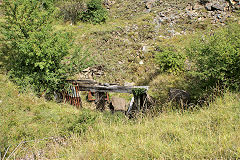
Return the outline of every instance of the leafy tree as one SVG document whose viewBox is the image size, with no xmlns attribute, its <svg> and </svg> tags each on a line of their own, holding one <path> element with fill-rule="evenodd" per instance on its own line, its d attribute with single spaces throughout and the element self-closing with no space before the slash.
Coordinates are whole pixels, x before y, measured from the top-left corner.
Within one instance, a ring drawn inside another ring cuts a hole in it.
<svg viewBox="0 0 240 160">
<path fill-rule="evenodd" d="M 55 14 L 55 10 L 53 4 L 50 0 L 46 1 L 42 0 L 3 0 L 3 6 L 5 22 L 1 24 L 2 28 L 3 40 L 4 46 L 3 53 L 6 58 L 5 65 L 11 79 L 19 85 L 23 89 L 29 86 L 39 94 L 47 92 L 52 94 L 54 90 L 58 90 L 62 88 L 67 77 L 80 69 L 87 64 L 79 60 L 79 59 L 86 59 L 87 54 L 78 49 L 75 51 L 74 56 L 70 56 L 70 50 L 73 46 L 73 39 L 71 34 L 59 31 L 55 31 L 52 25 L 53 15 Z M 79 62 L 81 66 L 72 62 Z M 78 60 L 73 60 L 73 58 L 78 59 Z"/>
</svg>

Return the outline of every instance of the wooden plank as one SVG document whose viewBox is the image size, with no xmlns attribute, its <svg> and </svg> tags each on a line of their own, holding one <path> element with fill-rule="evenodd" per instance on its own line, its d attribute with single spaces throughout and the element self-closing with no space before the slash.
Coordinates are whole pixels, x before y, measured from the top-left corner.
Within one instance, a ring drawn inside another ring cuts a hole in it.
<svg viewBox="0 0 240 160">
<path fill-rule="evenodd" d="M 72 83 L 85 84 L 97 84 L 99 83 L 93 80 L 67 80 L 68 83 Z"/>
<path fill-rule="evenodd" d="M 132 90 L 138 88 L 143 88 L 147 90 L 148 90 L 149 86 L 131 86 L 133 87 L 125 86 L 110 86 L 94 85 L 83 85 L 79 84 L 78 86 L 78 90 L 80 91 L 84 91 L 99 92 L 109 92 L 126 93 L 132 93 Z"/>
</svg>

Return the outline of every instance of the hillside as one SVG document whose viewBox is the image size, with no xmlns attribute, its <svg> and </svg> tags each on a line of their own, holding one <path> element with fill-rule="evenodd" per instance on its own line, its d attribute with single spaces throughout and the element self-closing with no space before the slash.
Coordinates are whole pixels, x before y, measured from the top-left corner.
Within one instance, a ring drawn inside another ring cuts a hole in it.
<svg viewBox="0 0 240 160">
<path fill-rule="evenodd" d="M 240 2 L 235 0 L 102 0 L 103 6 L 107 9 L 108 17 L 105 23 L 95 24 L 79 21 L 75 23 L 69 20 L 65 21 L 56 15 L 53 21 L 53 30 L 61 33 L 73 33 L 71 39 L 63 40 L 66 44 L 75 40 L 73 46 L 77 46 L 87 53 L 87 59 L 93 59 L 94 65 L 84 69 L 76 74 L 69 76 L 68 79 L 93 79 L 102 83 L 116 83 L 122 85 L 146 85 L 151 87 L 148 93 L 154 102 L 153 109 L 145 114 L 139 113 L 133 120 L 121 113 L 112 114 L 107 108 L 104 112 L 96 111 L 95 103 L 86 102 L 86 93 L 82 92 L 81 96 L 84 108 L 79 109 L 67 104 L 44 99 L 44 94 L 34 93 L 30 84 L 23 89 L 15 83 L 3 63 L 6 59 L 4 44 L 0 43 L 0 141 L 0 159 L 17 159 L 21 160 L 36 159 L 240 159 L 240 101 L 239 88 L 232 89 L 230 84 L 239 86 L 240 50 L 240 14 L 239 10 Z M 169 102 L 169 91 L 173 88 L 184 90 L 190 95 L 190 100 L 186 105 Z M 217 83 L 211 86 L 206 80 L 206 88 L 200 79 L 202 75 L 210 75 L 205 80 L 217 77 L 227 83 Z M 87 2 L 91 0 L 77 1 L 55 1 L 55 7 L 61 11 L 63 5 L 79 2 Z M 110 93 L 110 97 L 115 96 L 122 97 L 129 102 L 133 95 Z M 72 55 L 68 55 L 63 63 L 69 64 Z M 200 57 L 194 62 L 190 61 L 190 57 Z M 198 73 L 198 65 L 206 72 Z M 5 23 L 2 12 L 0 20 L 1 24 Z M 209 66 L 211 73 L 202 66 Z M 30 41 L 35 48 L 36 41 Z M 200 78 L 190 76 L 199 74 Z M 197 60 L 204 65 L 196 64 Z M 70 53 L 73 53 L 73 48 L 70 48 Z M 27 51 L 28 47 L 21 50 Z M 40 76 L 40 71 L 35 73 Z M 214 62 L 221 62 L 219 65 Z M 58 49 L 62 46 L 53 49 Z"/>
<path fill-rule="evenodd" d="M 114 115 L 86 110 L 77 110 L 68 105 L 51 103 L 28 95 L 18 94 L 15 86 L 6 80 L 5 76 L 1 75 L 0 84 L 0 118 L 1 130 L 0 132 L 1 152 L 5 153 L 7 149 L 6 146 L 9 146 L 7 157 L 11 155 L 17 159 L 119 159 L 236 159 L 240 157 L 240 136 L 239 138 L 240 127 L 239 123 L 240 119 L 239 115 L 240 111 L 239 94 L 225 93 L 223 97 L 219 97 L 207 107 L 200 108 L 193 111 L 186 111 L 182 112 L 174 111 L 166 111 L 153 118 L 151 116 L 137 119 L 138 120 L 129 120 L 121 115 Z M 18 147 L 16 146 L 23 141 L 27 141 Z"/>
<path fill-rule="evenodd" d="M 97 60 L 97 64 L 99 65 L 100 75 L 97 73 L 93 78 L 111 82 L 124 84 L 125 80 L 136 83 L 143 83 L 152 74 L 156 71 L 157 67 L 154 62 L 155 54 L 167 47 L 172 48 L 178 51 L 182 52 L 185 46 L 191 39 L 192 33 L 204 32 L 208 30 L 218 28 L 225 25 L 230 21 L 238 21 L 237 13 L 227 10 L 223 11 L 219 10 L 207 11 L 204 5 L 199 5 L 200 1 L 170 1 L 166 0 L 156 1 L 152 0 L 144 1 L 111 1 L 106 0 L 107 4 L 110 3 L 109 10 L 109 18 L 106 24 L 96 25 L 87 24 L 78 22 L 75 26 L 68 25 L 67 30 L 73 31 L 76 36 L 76 43 L 81 45 L 90 51 Z M 105 71 L 103 76 L 101 71 Z M 151 9 L 147 9 L 148 5 Z"/>
</svg>

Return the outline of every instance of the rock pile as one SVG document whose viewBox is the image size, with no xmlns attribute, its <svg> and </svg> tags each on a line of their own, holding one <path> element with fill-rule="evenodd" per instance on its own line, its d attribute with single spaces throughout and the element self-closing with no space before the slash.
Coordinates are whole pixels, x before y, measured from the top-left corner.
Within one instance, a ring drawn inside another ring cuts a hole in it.
<svg viewBox="0 0 240 160">
<path fill-rule="evenodd" d="M 103 65 L 99 65 L 97 66 L 89 67 L 83 70 L 79 75 L 79 79 L 92 79 L 96 76 L 98 77 L 104 75 L 104 67 Z"/>
<path fill-rule="evenodd" d="M 172 29 L 176 26 L 181 27 L 182 24 L 195 23 L 200 23 L 205 21 L 208 20 L 213 24 L 219 24 L 224 25 L 229 17 L 233 17 L 232 11 L 234 11 L 240 8 L 240 4 L 239 0 L 198 0 L 198 2 L 196 3 L 188 3 L 184 10 L 179 7 L 180 6 L 174 5 L 170 5 L 164 10 L 160 12 L 157 12 L 157 14 L 154 19 L 154 23 L 156 24 L 156 28 L 160 28 L 163 25 L 167 25 L 169 34 L 171 35 L 184 34 L 184 32 L 180 33 L 179 33 Z"/>
</svg>

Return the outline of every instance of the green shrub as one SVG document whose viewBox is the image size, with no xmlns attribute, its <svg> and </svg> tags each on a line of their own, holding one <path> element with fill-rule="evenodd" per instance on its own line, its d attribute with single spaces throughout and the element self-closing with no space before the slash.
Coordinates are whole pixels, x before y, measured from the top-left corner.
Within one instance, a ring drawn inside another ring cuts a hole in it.
<svg viewBox="0 0 240 160">
<path fill-rule="evenodd" d="M 66 59 L 66 57 L 70 57 L 70 51 L 73 47 L 73 42 L 71 34 L 58 31 L 54 33 L 52 25 L 52 20 L 55 10 L 51 1 L 42 2 L 37 0 L 27 1 L 29 0 L 17 0 L 15 1 L 3 0 L 3 6 L 5 17 L 5 23 L 2 24 L 2 33 L 4 36 L 3 42 L 4 46 L 3 53 L 6 58 L 5 66 L 11 79 L 24 89 L 29 86 L 39 94 L 44 93 L 51 93 L 55 90 L 62 89 L 64 81 L 68 76 L 78 71 L 79 67 L 71 62 L 78 62 L 71 59 L 74 58 L 80 59 L 85 56 L 79 49 L 76 52 L 71 58 Z M 81 66 L 83 66 L 82 62 Z"/>
<path fill-rule="evenodd" d="M 83 0 L 76 0 L 78 1 L 73 1 L 61 2 L 63 3 L 59 6 L 60 10 L 60 16 L 63 17 L 64 21 L 70 21 L 74 24 L 76 24 L 76 22 L 80 20 L 83 14 L 86 10 L 85 3 L 84 5 Z"/>
<path fill-rule="evenodd" d="M 103 8 L 102 1 L 100 0 L 92 0 L 87 3 L 87 8 L 86 12 L 84 12 L 82 19 L 84 21 L 89 22 L 94 24 L 106 22 L 107 16 L 108 18 L 107 12 L 105 8 Z"/>
<path fill-rule="evenodd" d="M 163 52 L 158 52 L 156 55 L 156 63 L 159 65 L 160 69 L 161 72 L 176 73 L 184 70 L 185 58 L 185 56 L 176 52 L 168 50 L 164 50 Z"/>
<path fill-rule="evenodd" d="M 191 72 L 190 72 L 192 76 L 200 80 L 201 86 L 205 88 L 208 87 L 213 87 L 217 85 L 228 87 L 235 89 L 239 88 L 240 82 L 240 71 L 239 73 L 240 67 L 240 25 L 236 23 L 217 31 L 213 34 L 199 37 L 193 41 L 191 45 L 187 50 L 188 55 L 194 66 Z"/>
</svg>

